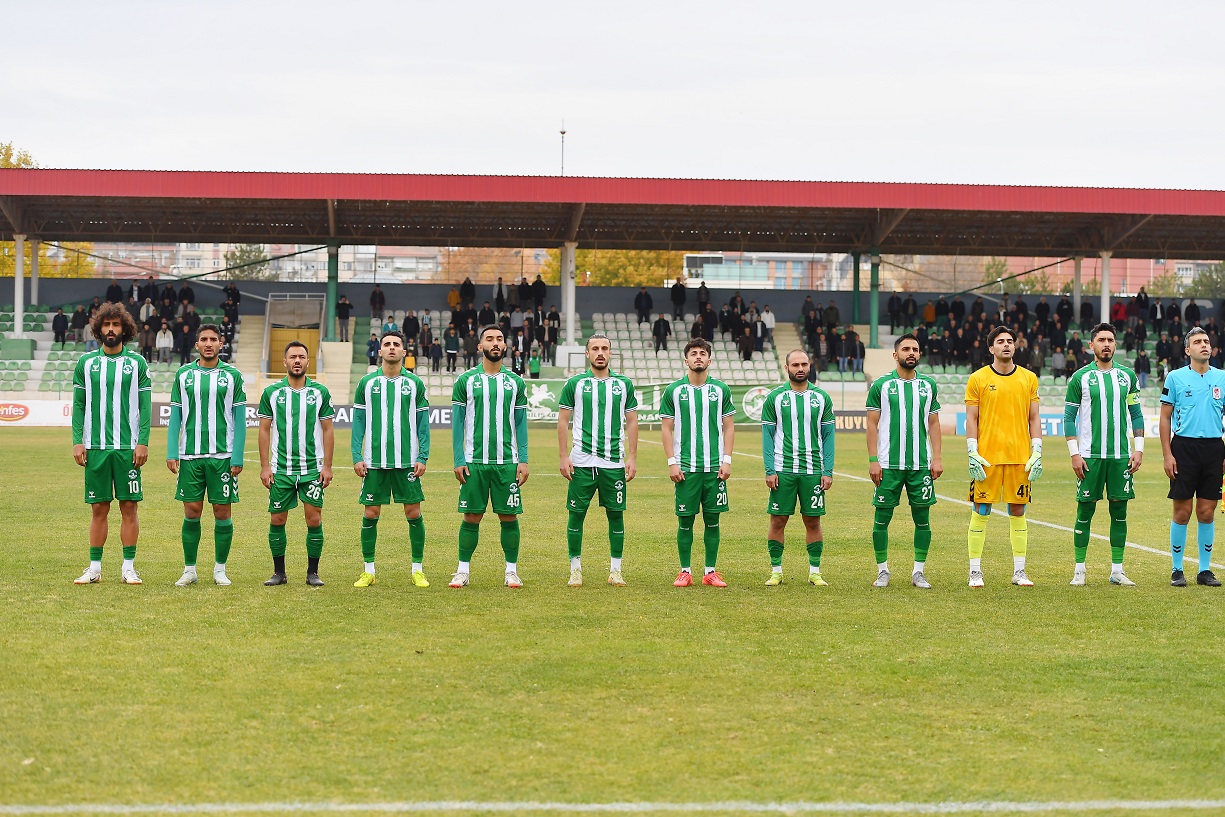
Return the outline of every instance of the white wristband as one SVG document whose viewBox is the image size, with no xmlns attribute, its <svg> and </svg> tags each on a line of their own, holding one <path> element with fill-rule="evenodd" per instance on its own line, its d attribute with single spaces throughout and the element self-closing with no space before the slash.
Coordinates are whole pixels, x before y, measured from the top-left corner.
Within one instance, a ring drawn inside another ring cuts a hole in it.
<svg viewBox="0 0 1225 817">
<path fill-rule="evenodd" d="M 1031 438 L 1031 451 L 1041 453 L 1042 451 L 1043 442 L 1041 438 Z"/>
<path fill-rule="evenodd" d="M 725 464 L 732 464 L 732 457 L 729 455 L 724 455 L 721 461 Z"/>
<path fill-rule="evenodd" d="M 969 437 L 971 438 L 967 438 L 967 448 L 969 453 L 977 453 L 978 447 L 978 442 L 977 438 Z"/>
<path fill-rule="evenodd" d="M 1145 439 L 1142 435 L 1141 437 L 1133 437 L 1134 449 L 1137 452 L 1143 453 L 1145 448 Z"/>
<path fill-rule="evenodd" d="M 675 457 L 669 457 L 667 460 L 667 465 L 670 466 L 677 465 L 679 460 Z"/>
<path fill-rule="evenodd" d="M 1080 450 L 1078 438 L 1071 438 L 1071 439 L 1066 440 L 1070 456 L 1074 457 L 1080 455 Z"/>
</svg>

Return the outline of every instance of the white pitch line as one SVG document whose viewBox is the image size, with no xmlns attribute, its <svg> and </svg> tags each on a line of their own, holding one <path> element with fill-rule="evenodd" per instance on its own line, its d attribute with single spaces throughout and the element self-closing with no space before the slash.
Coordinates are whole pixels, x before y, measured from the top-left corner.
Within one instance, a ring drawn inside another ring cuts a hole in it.
<svg viewBox="0 0 1225 817">
<path fill-rule="evenodd" d="M 1217 810 L 1225 808 L 1225 800 L 1088 800 L 1084 801 L 982 801 L 925 803 L 919 802 L 870 803 L 866 802 L 792 802 L 768 803 L 745 801 L 699 802 L 629 802 L 583 803 L 519 801 L 439 801 L 367 803 L 291 802 L 152 804 L 128 804 L 0 805 L 0 815 L 107 814 L 120 815 L 144 814 L 323 813 L 373 812 L 384 813 L 538 812 L 584 813 L 602 812 L 631 813 L 669 812 L 695 813 L 942 814 L 987 814 L 1070 812 L 1077 813 L 1124 810 L 1149 811 Z"/>
</svg>

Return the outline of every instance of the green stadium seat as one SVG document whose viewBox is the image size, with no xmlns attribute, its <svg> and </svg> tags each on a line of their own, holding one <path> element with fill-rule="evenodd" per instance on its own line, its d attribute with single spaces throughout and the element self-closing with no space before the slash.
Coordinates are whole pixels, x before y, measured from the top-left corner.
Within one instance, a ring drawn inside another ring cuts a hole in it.
<svg viewBox="0 0 1225 817">
<path fill-rule="evenodd" d="M 18 365 L 19 370 L 24 371 L 32 371 L 32 365 L 30 361 L 21 361 Z"/>
<path fill-rule="evenodd" d="M 52 390 L 52 386 L 50 382 L 44 381 L 39 383 L 38 392 L 49 392 Z"/>
<path fill-rule="evenodd" d="M 10 392 L 14 390 L 14 383 L 9 381 L 0 381 L 0 392 Z"/>
<path fill-rule="evenodd" d="M 23 382 L 28 381 L 29 377 L 29 372 L 23 371 L 19 371 L 15 373 L 16 375 L 16 380 L 19 382 Z"/>
<path fill-rule="evenodd" d="M 23 392 L 26 388 L 26 383 L 19 381 L 13 384 L 13 391 L 19 392 Z"/>
</svg>

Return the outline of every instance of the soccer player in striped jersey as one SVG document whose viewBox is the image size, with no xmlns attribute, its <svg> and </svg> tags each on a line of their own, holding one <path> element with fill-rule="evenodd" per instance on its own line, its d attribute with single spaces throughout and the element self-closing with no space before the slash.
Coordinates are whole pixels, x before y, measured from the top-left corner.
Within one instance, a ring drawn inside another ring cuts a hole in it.
<svg viewBox="0 0 1225 817">
<path fill-rule="evenodd" d="M 713 587 L 727 587 L 716 567 L 720 538 L 719 515 L 730 510 L 726 480 L 730 477 L 734 436 L 734 409 L 730 389 L 722 382 L 709 377 L 712 344 L 701 338 L 693 338 L 683 348 L 687 375 L 669 385 L 662 396 L 660 412 L 663 444 L 668 457 L 669 476 L 674 484 L 675 510 L 678 520 L 677 544 L 681 570 L 673 586 L 684 587 L 692 585 L 691 556 L 695 516 L 701 509 L 704 525 L 705 567 L 702 583 Z"/>
<path fill-rule="evenodd" d="M 120 304 L 106 304 L 99 309 L 91 322 L 91 332 L 103 347 L 79 358 L 74 374 L 73 423 L 73 458 L 85 471 L 85 500 L 92 512 L 89 534 L 89 566 L 74 583 L 89 584 L 100 581 L 102 556 L 108 533 L 111 500 L 119 500 L 121 519 L 120 537 L 123 555 L 121 579 L 124 584 L 142 584 L 134 566 L 139 531 L 138 504 L 143 498 L 140 470 L 147 460 L 151 412 L 151 381 L 145 359 L 138 354 L 125 350 L 124 344 L 137 335 L 134 319 Z"/>
<path fill-rule="evenodd" d="M 426 470 L 430 446 L 429 403 L 424 383 L 414 374 L 403 368 L 407 345 L 403 334 L 397 331 L 383 333 L 380 344 L 381 367 L 361 378 L 355 391 L 351 450 L 355 473 L 364 480 L 358 501 L 365 506 L 361 528 L 361 546 L 365 568 L 353 586 L 366 587 L 375 584 L 375 562 L 377 531 L 382 506 L 393 501 L 403 505 L 409 531 L 413 585 L 423 588 L 430 586 L 422 570 L 426 533 L 421 504 L 424 500 L 421 478 Z"/>
<path fill-rule="evenodd" d="M 1012 584 L 1024 587 L 1034 586 L 1025 570 L 1028 537 L 1025 510 L 1031 496 L 1031 486 L 1042 474 L 1042 445 L 1037 376 L 1014 363 L 1015 338 L 1011 330 L 998 326 L 988 334 L 988 347 L 993 357 L 992 363 L 976 371 L 968 380 L 965 393 L 968 466 L 971 482 L 969 498 L 973 505 L 967 536 L 970 568 L 969 587 L 980 588 L 985 584 L 981 566 L 981 555 L 986 541 L 986 524 L 993 502 L 1008 502 L 1013 568 Z"/>
<path fill-rule="evenodd" d="M 212 577 L 218 586 L 229 586 L 231 582 L 226 574 L 226 565 L 233 538 L 232 504 L 239 501 L 237 476 L 242 472 L 246 430 L 246 397 L 241 372 L 218 358 L 224 341 L 220 327 L 214 324 L 203 324 L 197 334 L 198 360 L 178 369 L 172 386 L 168 436 L 167 467 L 177 478 L 176 499 L 184 503 L 184 518 L 181 533 L 185 570 L 175 586 L 186 586 L 198 582 L 196 566 L 201 536 L 201 519 L 206 494 L 213 511 L 215 563 Z"/>
<path fill-rule="evenodd" d="M 782 561 L 786 526 L 798 500 L 805 529 L 809 564 L 809 583 L 815 586 L 827 586 L 819 571 L 824 542 L 820 519 L 825 513 L 825 494 L 833 481 L 835 422 L 829 394 L 808 382 L 810 363 L 807 353 L 797 348 L 786 355 L 785 364 L 789 382 L 776 388 L 766 396 L 761 416 L 763 455 L 767 486 L 770 490 L 767 506 L 769 521 L 767 544 L 771 568 L 766 586 L 777 586 L 783 582 Z"/>
<path fill-rule="evenodd" d="M 270 586 L 287 584 L 285 554 L 287 541 L 285 530 L 289 510 L 302 501 L 307 528 L 306 545 L 308 560 L 306 581 L 310 587 L 324 586 L 318 571 L 324 540 L 322 517 L 325 489 L 331 484 L 334 447 L 333 417 L 334 412 L 328 388 L 307 378 L 309 351 L 305 344 L 295 340 L 286 345 L 284 356 L 287 377 L 264 388 L 258 410 L 261 481 L 269 491 L 270 525 L 268 539 L 274 566 L 273 575 L 263 584 Z"/>
<path fill-rule="evenodd" d="M 1113 324 L 1101 323 L 1092 329 L 1089 340 L 1095 361 L 1079 370 L 1071 377 L 1067 388 L 1064 421 L 1072 468 L 1077 478 L 1076 498 L 1077 512 L 1074 534 L 1075 566 L 1071 586 L 1084 586 L 1086 579 L 1085 560 L 1090 537 L 1091 521 L 1104 489 L 1109 505 L 1110 522 L 1109 531 L 1112 567 L 1109 582 L 1114 585 L 1135 586 L 1122 571 L 1126 541 L 1128 501 L 1134 498 L 1133 474 L 1141 467 L 1144 443 L 1144 423 L 1136 374 L 1127 367 L 1115 365 L 1116 336 Z"/>
<path fill-rule="evenodd" d="M 628 378 L 610 371 L 611 343 L 607 336 L 595 333 L 586 341 L 586 354 L 591 370 L 567 379 L 559 399 L 558 434 L 560 457 L 560 472 L 569 482 L 566 506 L 568 511 L 567 540 L 570 563 L 569 587 L 582 586 L 581 557 L 584 519 L 593 497 L 598 490 L 600 504 L 607 514 L 611 558 L 608 584 L 625 587 L 622 564 L 625 534 L 624 519 L 629 481 L 635 479 L 638 436 L 637 399 L 633 384 Z"/>
<path fill-rule="evenodd" d="M 933 379 L 916 371 L 921 353 L 919 342 L 912 334 L 904 334 L 894 342 L 896 370 L 875 380 L 868 392 L 866 427 L 869 458 L 868 474 L 876 487 L 873 498 L 874 514 L 872 538 L 877 566 L 876 587 L 887 587 L 890 579 L 888 564 L 888 527 L 904 487 L 914 523 L 912 585 L 921 589 L 932 588 L 925 575 L 925 565 L 931 541 L 930 510 L 936 503 L 934 482 L 942 475 L 942 443 L 937 388 Z"/>
<path fill-rule="evenodd" d="M 503 366 L 507 345 L 503 331 L 499 325 L 488 325 L 480 331 L 479 348 L 482 354 L 481 363 L 459 376 L 453 388 L 452 431 L 454 473 L 460 484 L 458 509 L 463 515 L 459 533 L 459 558 L 457 570 L 448 586 L 455 588 L 466 587 L 470 581 L 470 560 L 479 543 L 479 525 L 489 504 L 500 520 L 500 539 L 506 562 L 504 584 L 511 589 L 523 587 L 516 569 L 521 536 L 517 516 L 522 512 L 521 488 L 529 478 L 526 387 L 522 378 Z"/>
</svg>

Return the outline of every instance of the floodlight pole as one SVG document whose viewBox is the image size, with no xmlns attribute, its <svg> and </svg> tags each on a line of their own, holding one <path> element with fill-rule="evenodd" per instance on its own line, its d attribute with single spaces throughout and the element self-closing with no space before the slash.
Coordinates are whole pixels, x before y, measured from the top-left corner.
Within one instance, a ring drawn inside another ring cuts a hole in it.
<svg viewBox="0 0 1225 817">
<path fill-rule="evenodd" d="M 565 176 L 564 163 L 564 152 L 566 129 L 563 120 L 560 132 L 561 142 L 561 152 L 560 175 Z"/>
<path fill-rule="evenodd" d="M 1101 265 L 1100 311 L 1097 322 L 1102 323 L 1109 321 L 1110 309 L 1110 291 L 1111 287 L 1110 274 L 1110 262 L 1113 251 L 1107 250 L 1100 251 Z"/>
<path fill-rule="evenodd" d="M 576 256 L 577 242 L 567 241 L 562 244 L 560 262 L 560 274 L 562 294 L 562 311 L 563 315 L 565 344 L 569 346 L 575 345 L 576 327 Z"/>
<path fill-rule="evenodd" d="M 860 267 L 861 255 L 860 251 L 856 250 L 852 252 L 853 266 L 853 279 L 852 284 L 853 294 L 851 306 L 851 324 L 857 324 L 860 319 Z"/>
<path fill-rule="evenodd" d="M 881 258 L 878 249 L 873 247 L 870 252 L 870 293 L 869 302 L 870 348 L 880 348 L 879 337 L 879 298 L 880 282 L 879 277 Z"/>
<path fill-rule="evenodd" d="M 337 341 L 336 324 L 336 307 L 338 288 L 339 260 L 338 262 L 339 244 L 334 242 L 329 242 L 327 247 L 328 257 L 328 273 L 324 314 L 324 324 L 321 340 L 325 342 L 333 342 Z"/>
<path fill-rule="evenodd" d="M 14 233 L 15 253 L 14 331 L 15 337 L 25 338 L 24 325 L 24 319 L 25 305 L 24 300 L 25 234 L 21 233 Z"/>
</svg>

